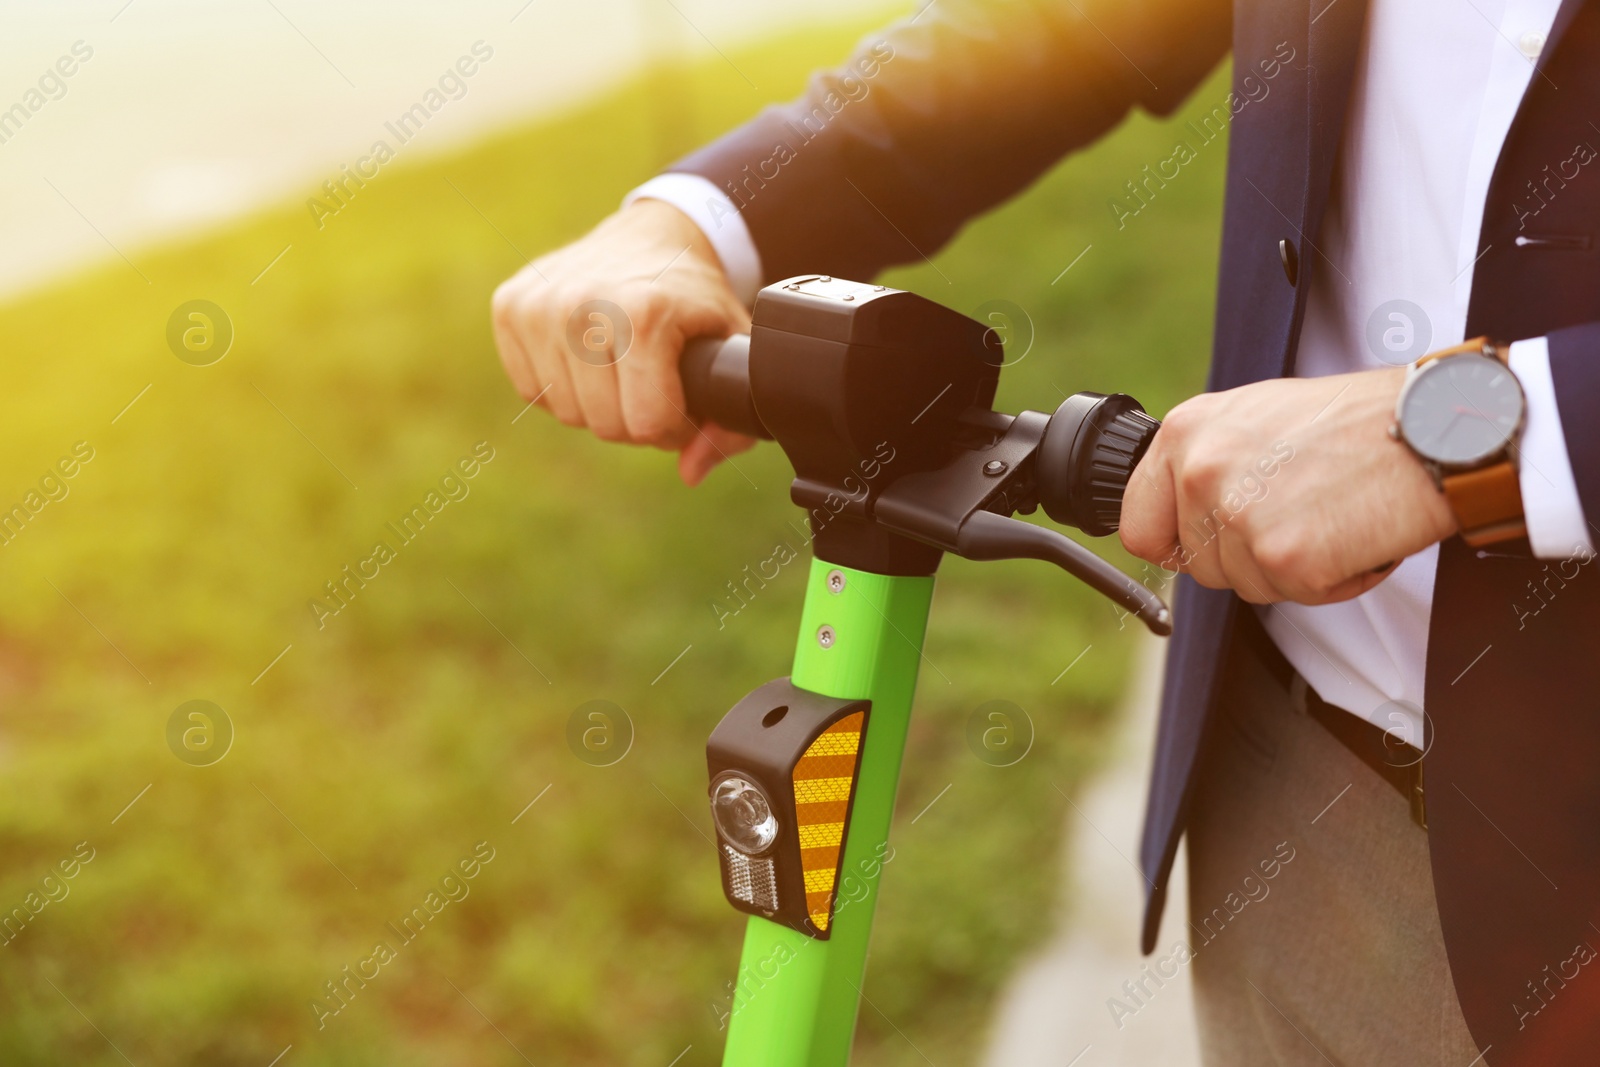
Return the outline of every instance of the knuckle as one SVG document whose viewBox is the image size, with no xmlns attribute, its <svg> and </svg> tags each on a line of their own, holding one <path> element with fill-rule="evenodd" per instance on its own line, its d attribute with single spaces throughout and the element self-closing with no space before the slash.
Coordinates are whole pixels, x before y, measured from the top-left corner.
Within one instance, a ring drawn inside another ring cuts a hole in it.
<svg viewBox="0 0 1600 1067">
<path fill-rule="evenodd" d="M 658 410 L 635 413 L 629 420 L 629 428 L 634 439 L 642 443 L 661 448 L 668 448 L 679 444 L 686 436 L 682 420 L 674 413 Z"/>
<path fill-rule="evenodd" d="M 550 315 L 551 296 L 548 292 L 537 289 L 520 289 L 508 298 L 507 319 L 508 325 L 515 327 L 536 328 L 544 324 Z"/>
<path fill-rule="evenodd" d="M 620 423 L 602 422 L 593 426 L 592 431 L 597 438 L 606 442 L 619 443 L 630 441 L 625 429 Z"/>
<path fill-rule="evenodd" d="M 1263 591 L 1258 591 L 1248 583 L 1242 587 L 1235 586 L 1235 594 L 1248 604 L 1258 605 L 1268 604 L 1272 602 L 1271 596 Z"/>
<path fill-rule="evenodd" d="M 1195 573 L 1203 572 L 1211 576 L 1213 585 L 1222 583 L 1223 572 L 1219 539 L 1215 531 L 1199 531 L 1191 529 L 1184 532 L 1182 542 L 1177 549 L 1189 569 Z"/>
<path fill-rule="evenodd" d="M 508 328 L 513 324 L 519 302 L 519 288 L 513 279 L 502 283 L 495 289 L 491 299 L 491 313 L 493 322 L 504 328 Z"/>
<path fill-rule="evenodd" d="M 580 409 L 565 392 L 552 387 L 541 401 L 541 405 L 548 409 L 552 416 L 567 427 L 580 428 L 584 425 L 584 420 Z"/>
<path fill-rule="evenodd" d="M 1294 591 L 1295 599 L 1309 602 L 1325 599 L 1342 582 L 1342 577 L 1325 552 L 1320 551 L 1306 538 L 1296 533 L 1265 533 L 1256 541 L 1253 552 L 1258 566 L 1277 588 Z"/>
<path fill-rule="evenodd" d="M 1277 584 L 1279 580 L 1301 572 L 1304 562 L 1305 552 L 1299 538 L 1279 532 L 1269 532 L 1257 538 L 1253 546 L 1253 554 L 1258 565 L 1267 576 Z"/>
<path fill-rule="evenodd" d="M 1221 520 L 1221 528 L 1225 528 L 1231 536 L 1238 538 L 1247 547 L 1256 544 L 1270 526 L 1264 526 L 1249 506 L 1235 512 L 1225 501 L 1216 513 Z"/>
<path fill-rule="evenodd" d="M 1178 404 L 1171 410 L 1163 421 L 1160 433 L 1167 434 L 1170 438 L 1185 438 L 1191 435 L 1197 425 L 1203 420 L 1202 411 L 1205 401 L 1205 393 Z"/>
<path fill-rule="evenodd" d="M 644 287 L 633 287 L 628 294 L 630 306 L 636 309 L 638 315 L 653 320 L 661 317 L 678 305 L 678 300 L 658 285 L 648 285 Z"/>
<path fill-rule="evenodd" d="M 1209 561 L 1204 561 L 1198 556 L 1191 556 L 1187 573 L 1202 586 L 1213 589 L 1223 589 L 1230 588 L 1229 582 L 1223 572 Z"/>
<path fill-rule="evenodd" d="M 1217 482 L 1217 472 L 1215 462 L 1203 454 L 1189 454 L 1177 474 L 1177 483 L 1180 495 L 1187 499 L 1206 499 Z"/>
<path fill-rule="evenodd" d="M 1343 582 L 1331 567 L 1324 564 L 1317 564 L 1301 576 L 1301 585 L 1305 589 L 1308 602 L 1319 603 L 1328 601 Z"/>
<path fill-rule="evenodd" d="M 538 292 L 530 294 L 545 311 L 546 316 L 553 318 L 565 318 L 591 298 L 589 290 L 569 282 L 558 282 Z"/>
<path fill-rule="evenodd" d="M 673 322 L 678 308 L 668 293 L 655 286 L 644 289 L 631 289 L 616 301 L 636 336 L 653 336 L 661 332 Z"/>
<path fill-rule="evenodd" d="M 554 286 L 545 282 L 531 283 L 520 275 L 503 284 L 505 294 L 501 298 L 506 308 L 506 313 L 513 318 L 526 322 L 538 322 L 552 313 L 559 295 Z"/>
</svg>

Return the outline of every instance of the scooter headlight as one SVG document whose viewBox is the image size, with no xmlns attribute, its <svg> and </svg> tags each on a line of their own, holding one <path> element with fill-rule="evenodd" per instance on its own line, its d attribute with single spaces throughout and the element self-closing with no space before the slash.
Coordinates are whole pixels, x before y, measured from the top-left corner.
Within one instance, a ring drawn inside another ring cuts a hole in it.
<svg viewBox="0 0 1600 1067">
<path fill-rule="evenodd" d="M 779 825 L 766 797 L 755 783 L 738 774 L 731 774 L 721 779 L 713 788 L 711 799 L 712 812 L 719 832 L 725 841 L 747 854 L 754 855 L 767 851 L 778 837 Z"/>
<path fill-rule="evenodd" d="M 709 798 L 714 820 L 724 893 L 734 908 L 772 920 L 816 939 L 829 938 L 870 701 L 829 697 L 799 688 L 783 677 L 748 693 L 720 722 L 708 743 Z"/>
</svg>

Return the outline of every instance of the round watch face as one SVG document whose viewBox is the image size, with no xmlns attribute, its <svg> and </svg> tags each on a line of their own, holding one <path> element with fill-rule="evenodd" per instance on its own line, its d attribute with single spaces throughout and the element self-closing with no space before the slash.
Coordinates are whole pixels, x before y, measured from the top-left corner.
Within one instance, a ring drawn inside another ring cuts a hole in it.
<svg viewBox="0 0 1600 1067">
<path fill-rule="evenodd" d="M 1520 426 L 1525 402 L 1519 382 L 1503 364 L 1490 357 L 1473 354 L 1448 357 L 1426 367 L 1407 385 L 1400 402 L 1399 423 L 1406 441 L 1425 458 L 1449 466 L 1468 466 L 1490 458 L 1503 451 Z"/>
</svg>

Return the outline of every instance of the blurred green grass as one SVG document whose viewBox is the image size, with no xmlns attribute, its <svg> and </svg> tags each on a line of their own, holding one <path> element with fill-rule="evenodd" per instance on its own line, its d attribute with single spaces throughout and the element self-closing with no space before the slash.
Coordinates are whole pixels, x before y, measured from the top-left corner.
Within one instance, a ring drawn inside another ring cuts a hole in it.
<svg viewBox="0 0 1600 1067">
<path fill-rule="evenodd" d="M 522 408 L 499 372 L 487 326 L 488 293 L 527 258 L 578 235 L 671 157 L 799 89 L 809 68 L 839 60 L 865 25 L 805 33 L 735 54 L 737 67 L 761 72 L 757 93 L 722 59 L 654 72 L 590 105 L 440 159 L 396 159 L 319 232 L 298 200 L 198 240 L 130 253 L 149 284 L 120 260 L 0 307 L 9 356 L 0 366 L 0 500 L 9 506 L 80 439 L 96 456 L 0 554 L 8 607 L 0 626 L 0 909 L 16 908 L 81 840 L 96 856 L 0 953 L 0 1060 L 8 1064 L 265 1064 L 291 1043 L 285 1064 L 663 1064 L 719 1061 L 718 1013 L 743 924 L 721 901 L 704 802 L 703 738 L 740 694 L 789 669 L 803 566 L 790 566 L 721 631 L 711 605 L 727 582 L 792 536 L 784 458 L 767 445 L 721 472 L 696 492 L 677 484 L 668 455 L 603 445 Z M 970 1062 L 981 1043 L 994 993 L 1053 918 L 1066 799 L 1103 757 L 1134 641 L 1110 607 L 1039 564 L 943 565 L 866 992 L 856 1061 L 887 1065 Z M 964 234 L 936 260 L 886 277 L 966 312 L 999 298 L 1024 308 L 1037 333 L 1029 354 L 1006 371 L 998 406 L 1051 410 L 1066 390 L 1134 391 L 1157 413 L 1202 386 L 1224 148 L 1213 144 L 1119 231 L 1106 202 L 1181 136 L 1174 124 L 1226 94 L 1220 75 L 1170 124 L 1139 117 Z M 495 459 L 321 631 L 307 605 L 480 440 Z M 480 840 L 496 850 L 461 902 L 452 903 L 319 1030 L 311 1002 L 360 959 Z M 1028 708 L 1039 735 L 1028 757 L 1009 769 L 985 766 L 965 749 L 966 716 L 997 697 Z M 179 363 L 163 340 L 172 308 L 200 296 L 226 307 L 238 333 L 228 357 L 205 369 Z M 165 747 L 167 716 L 190 698 L 217 701 L 236 725 L 234 748 L 214 767 L 184 766 Z M 584 765 L 565 746 L 567 716 L 593 698 L 628 710 L 637 734 L 627 758 L 607 769 Z"/>
</svg>

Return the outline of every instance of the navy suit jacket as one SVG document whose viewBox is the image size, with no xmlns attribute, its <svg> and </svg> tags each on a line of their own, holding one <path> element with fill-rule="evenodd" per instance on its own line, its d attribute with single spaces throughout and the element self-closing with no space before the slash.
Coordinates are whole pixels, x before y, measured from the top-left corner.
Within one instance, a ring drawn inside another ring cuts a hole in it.
<svg viewBox="0 0 1600 1067">
<path fill-rule="evenodd" d="M 1243 108 L 1233 118 L 1210 389 L 1222 390 L 1290 372 L 1311 278 L 1326 266 L 1314 249 L 1341 139 L 1367 0 L 937 0 L 918 15 L 867 41 L 844 68 L 816 76 L 800 101 L 770 110 L 672 168 L 707 177 L 735 199 L 758 247 L 767 281 L 809 271 L 864 278 L 942 246 L 967 219 L 1015 194 L 1067 153 L 1115 127 L 1133 107 L 1169 114 L 1231 49 L 1236 93 L 1251 95 L 1244 78 L 1289 45 L 1295 57 L 1274 73 L 1271 102 Z M 1457 990 L 1470 1029 L 1490 1064 L 1580 1064 L 1600 1058 L 1600 941 L 1600 572 L 1531 559 L 1525 542 L 1481 553 L 1453 538 L 1441 548 L 1427 662 L 1429 836 L 1439 911 Z M 1559 406 L 1584 513 L 1600 518 L 1600 174 L 1546 184 L 1579 143 L 1600 140 L 1600 1 L 1564 0 L 1530 88 L 1505 141 L 1488 194 L 1465 335 L 1513 340 L 1547 334 Z M 1142 944 L 1151 949 L 1240 601 L 1180 578 L 1141 854 L 1149 890 Z M 1518 219 L 1533 183 L 1544 189 L 1538 216 Z M 1292 281 L 1279 255 L 1285 240 L 1299 259 Z"/>
</svg>

